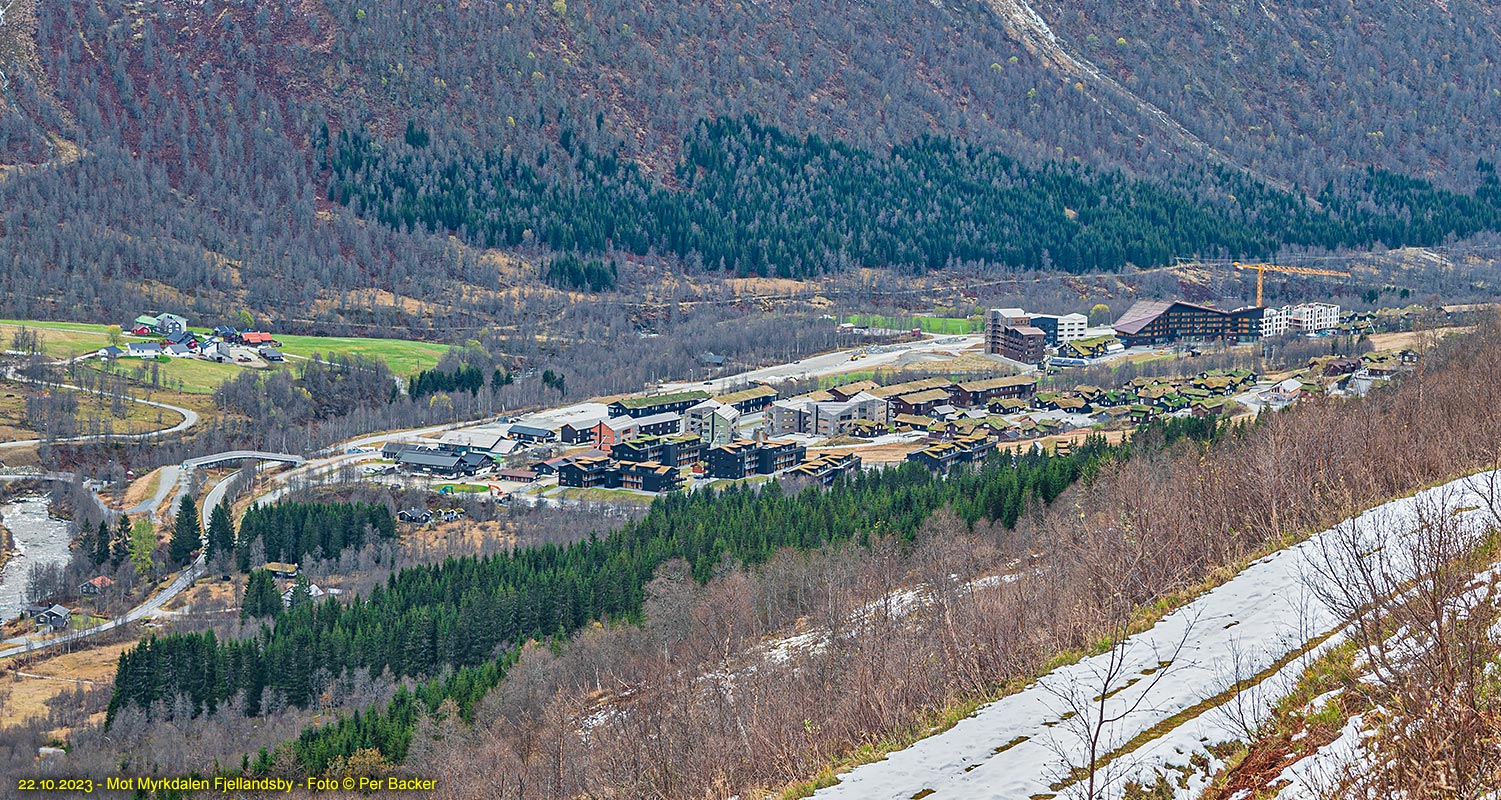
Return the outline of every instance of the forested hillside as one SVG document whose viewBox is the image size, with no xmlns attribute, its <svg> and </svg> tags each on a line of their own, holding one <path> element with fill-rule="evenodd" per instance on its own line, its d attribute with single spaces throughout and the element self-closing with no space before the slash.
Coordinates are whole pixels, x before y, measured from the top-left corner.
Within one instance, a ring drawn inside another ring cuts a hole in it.
<svg viewBox="0 0 1501 800">
<path fill-rule="evenodd" d="M 446 236 L 548 258 L 557 250 L 665 259 L 669 267 L 802 276 L 851 265 L 925 269 L 969 262 L 1028 268 L 1106 269 L 1200 252 L 1255 256 L 1288 244 L 1324 247 L 1436 242 L 1494 225 L 1491 214 L 1453 213 L 1490 173 L 1475 166 L 1495 158 L 1489 121 L 1501 117 L 1501 94 L 1492 75 L 1501 47 L 1495 11 L 1481 3 L 1320 4 L 1205 2 L 1186 8 L 1145 3 L 1035 4 L 1014 0 L 898 6 L 845 2 L 702 3 L 541 2 L 360 4 L 349 0 L 47 3 L 13 0 L 0 26 L 0 163 L 19 166 L 0 177 L 0 305 L 10 316 L 97 316 L 124 304 L 217 312 L 242 306 L 294 320 L 432 325 L 518 282 Z M 1394 182 L 1421 180 L 1458 193 L 1368 224 L 1367 167 Z M 721 119 L 747 120 L 757 135 L 715 133 Z M 600 289 L 599 276 L 552 282 Z"/>
<path fill-rule="evenodd" d="M 402 571 L 362 600 L 294 607 L 250 639 L 221 643 L 211 633 L 151 639 L 121 656 L 108 719 L 131 706 L 161 714 L 182 695 L 195 716 L 238 697 L 247 715 L 259 715 L 266 704 L 307 707 L 319 690 L 317 681 L 355 671 L 435 680 L 423 694 L 431 713 L 444 699 L 455 699 L 464 714 L 499 679 L 510 649 L 535 638 L 566 637 L 592 621 L 638 619 L 652 573 L 668 559 L 684 559 L 698 581 L 707 581 L 721 563 L 760 563 L 782 547 L 803 550 L 890 534 L 909 539 L 935 509 L 949 504 L 968 522 L 984 518 L 1012 527 L 1029 501 L 1050 502 L 1079 478 L 1097 471 L 1103 461 L 1125 457 L 1130 449 L 1094 439 L 1070 456 L 992 457 L 983 469 L 941 478 L 914 464 L 863 474 L 826 492 L 814 489 L 790 496 L 776 486 L 671 496 L 656 502 L 647 517 L 617 532 L 564 547 L 543 546 L 485 559 L 468 558 Z M 367 713 L 304 735 L 297 748 L 299 760 L 315 772 L 362 746 L 375 746 L 396 760 L 404 756 L 414 714 L 404 698 L 385 714 Z M 240 533 L 269 531 L 271 522 L 307 513 L 306 505 L 248 515 Z M 1214 435 L 1216 423 L 1192 420 L 1167 427 L 1168 437 Z"/>
</svg>

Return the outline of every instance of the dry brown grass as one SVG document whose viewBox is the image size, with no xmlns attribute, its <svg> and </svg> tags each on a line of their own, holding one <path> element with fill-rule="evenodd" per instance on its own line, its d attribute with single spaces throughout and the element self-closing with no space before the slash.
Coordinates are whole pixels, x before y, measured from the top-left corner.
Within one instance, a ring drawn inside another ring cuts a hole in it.
<svg viewBox="0 0 1501 800">
<path fill-rule="evenodd" d="M 808 448 L 809 455 L 835 454 L 842 455 L 848 453 L 853 453 L 859 456 L 864 464 L 890 464 L 903 462 L 908 454 L 925 448 L 932 444 L 924 439 L 914 442 L 904 442 L 865 446 L 843 446 L 823 448 Z"/>
<path fill-rule="evenodd" d="M 484 542 L 500 541 L 511 547 L 517 542 L 514 528 L 499 521 L 489 521 L 476 523 L 462 520 L 419 527 L 403 535 L 408 546 L 417 548 L 447 546 L 460 546 L 478 552 Z"/>
<path fill-rule="evenodd" d="M 21 668 L 7 667 L 0 675 L 0 693 L 8 693 L 3 716 L 5 724 L 17 724 L 30 717 L 45 715 L 47 711 L 47 701 L 78 685 L 77 680 L 98 683 L 112 683 L 119 655 L 137 643 L 131 641 L 53 656 Z"/>
<path fill-rule="evenodd" d="M 157 468 L 137 478 L 127 489 L 124 495 L 122 508 L 131 508 L 154 496 L 160 484 L 162 468 Z"/>
<path fill-rule="evenodd" d="M 1371 334 L 1368 338 L 1375 350 L 1399 350 L 1404 349 L 1425 350 L 1437 343 L 1441 339 L 1450 335 L 1467 333 L 1474 330 L 1473 326 L 1452 326 L 1425 330 L 1375 334 Z"/>
</svg>

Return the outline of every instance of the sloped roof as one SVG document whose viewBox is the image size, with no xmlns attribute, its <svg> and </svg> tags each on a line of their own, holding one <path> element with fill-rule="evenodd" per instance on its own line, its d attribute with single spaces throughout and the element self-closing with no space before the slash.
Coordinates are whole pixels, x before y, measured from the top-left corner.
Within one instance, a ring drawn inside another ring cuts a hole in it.
<svg viewBox="0 0 1501 800">
<path fill-rule="evenodd" d="M 1012 375 L 1001 377 L 968 382 L 957 384 L 960 389 L 970 392 L 977 392 L 993 389 L 1036 384 L 1037 380 L 1035 376 L 1027 375 Z"/>
<path fill-rule="evenodd" d="M 448 453 L 416 449 L 406 449 L 399 454 L 398 460 L 403 463 L 444 468 L 452 468 L 458 465 L 461 460 L 459 456 Z"/>
<path fill-rule="evenodd" d="M 898 399 L 909 404 L 916 404 L 944 400 L 948 400 L 948 393 L 942 389 L 934 388 L 900 396 Z"/>
<path fill-rule="evenodd" d="M 952 384 L 948 379 L 935 377 L 910 381 L 905 383 L 889 385 L 867 390 L 871 394 L 881 398 L 885 398 L 950 386 Z"/>
<path fill-rule="evenodd" d="M 712 398 L 723 404 L 731 404 L 768 396 L 775 396 L 779 393 L 775 388 L 762 384 Z"/>
<path fill-rule="evenodd" d="M 1134 334 L 1138 333 L 1151 322 L 1162 315 L 1172 306 L 1172 302 L 1168 301 L 1145 300 L 1136 302 L 1111 326 L 1117 333 Z"/>
<path fill-rule="evenodd" d="M 647 408 L 660 405 L 686 401 L 694 401 L 708 398 L 709 394 L 701 390 L 686 390 L 671 393 L 656 395 L 627 397 L 616 401 L 622 407 L 632 409 Z"/>
</svg>

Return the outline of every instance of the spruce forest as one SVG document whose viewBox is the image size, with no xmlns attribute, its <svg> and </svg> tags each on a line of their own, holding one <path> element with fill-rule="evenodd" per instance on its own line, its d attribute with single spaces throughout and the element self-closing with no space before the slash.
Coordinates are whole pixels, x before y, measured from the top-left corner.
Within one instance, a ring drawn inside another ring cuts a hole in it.
<svg viewBox="0 0 1501 800">
<path fill-rule="evenodd" d="M 221 643 L 211 634 L 180 634 L 149 640 L 121 656 L 108 714 L 109 721 L 130 704 L 145 710 L 185 697 L 195 713 L 204 713 L 240 694 L 247 714 L 258 714 L 269 691 L 293 706 L 306 707 L 315 695 L 314 674 L 322 669 L 336 677 L 349 669 L 432 681 L 420 694 L 429 713 L 451 698 L 464 714 L 499 678 L 514 649 L 531 639 L 566 637 L 592 621 L 627 622 L 638 619 L 647 582 L 666 560 L 683 559 L 701 583 L 726 559 L 755 565 L 782 548 L 808 550 L 836 543 L 889 536 L 908 541 L 934 510 L 951 504 L 970 523 L 985 519 L 1012 526 L 1030 501 L 1048 502 L 1108 461 L 1129 457 L 1129 448 L 1093 441 L 1069 456 L 995 457 L 979 470 L 939 478 L 915 464 L 863 474 L 826 492 L 815 489 L 787 495 L 777 486 L 669 496 L 655 503 L 645 518 L 614 533 L 570 545 L 529 548 L 498 557 L 453 559 L 438 565 L 405 570 L 354 603 L 331 601 L 289 609 L 251 638 Z M 331 759 L 371 745 L 398 761 L 413 718 L 406 696 L 382 714 L 374 711 L 308 733 L 297 744 L 298 757 L 313 773 L 322 771 Z M 311 511 L 303 505 L 259 509 L 241 526 L 240 539 L 296 532 Z M 1214 437 L 1220 429 L 1213 423 L 1194 420 L 1163 427 L 1164 438 Z M 349 516 L 336 508 L 325 516 Z"/>
</svg>

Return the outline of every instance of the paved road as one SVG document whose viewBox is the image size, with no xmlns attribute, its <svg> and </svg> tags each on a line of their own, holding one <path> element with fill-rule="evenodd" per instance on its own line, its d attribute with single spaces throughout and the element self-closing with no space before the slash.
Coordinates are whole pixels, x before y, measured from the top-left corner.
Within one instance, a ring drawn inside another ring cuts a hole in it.
<svg viewBox="0 0 1501 800">
<path fill-rule="evenodd" d="M 184 417 L 182 421 L 168 428 L 137 434 L 88 435 L 47 440 L 39 439 L 28 439 L 0 443 L 0 449 L 26 447 L 49 443 L 53 444 L 98 441 L 140 441 L 149 440 L 182 432 L 198 424 L 200 416 L 194 410 L 162 402 L 129 397 L 129 401 L 176 412 Z M 5 371 L 7 379 L 39 386 L 62 388 L 85 393 L 104 394 L 71 384 L 39 382 L 20 375 L 13 369 Z"/>
<path fill-rule="evenodd" d="M 96 635 L 157 614 L 169 602 L 206 572 L 205 553 L 201 551 L 194 562 L 174 577 L 172 581 L 150 598 L 118 618 L 96 626 L 71 632 L 53 639 L 39 642 L 20 637 L 0 641 L 0 658 L 48 649 Z M 300 463 L 303 458 L 294 455 L 251 451 L 233 451 L 184 461 L 187 471 L 173 468 L 180 475 L 188 474 L 201 465 L 251 457 L 267 460 Z M 224 480 L 215 485 L 204 499 L 202 517 L 205 521 L 217 505 L 222 502 L 231 482 Z M 0 476 L 0 479 L 17 479 L 47 475 L 72 481 L 71 473 L 38 473 L 30 475 Z M 161 483 L 165 490 L 170 490 L 175 482 L 183 492 L 188 482 L 180 477 L 173 483 L 169 483 L 165 471 Z M 165 496 L 163 489 L 159 489 L 158 496 Z"/>
<path fill-rule="evenodd" d="M 143 501 L 125 512 L 133 516 L 148 514 L 154 519 L 156 515 L 156 511 L 179 483 L 180 479 L 179 475 L 180 469 L 176 464 L 162 467 L 158 481 L 158 487 L 154 496 Z"/>
<path fill-rule="evenodd" d="M 155 614 L 160 611 L 165 604 L 192 584 L 193 580 L 202 575 L 205 569 L 202 554 L 191 566 L 180 573 L 164 588 L 155 595 L 118 618 L 94 627 L 73 631 L 58 637 L 44 641 L 33 641 L 23 636 L 0 641 L 0 648 L 0 658 L 40 651 L 101 634 Z"/>
</svg>

